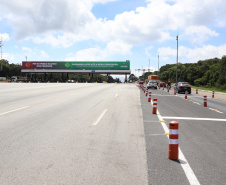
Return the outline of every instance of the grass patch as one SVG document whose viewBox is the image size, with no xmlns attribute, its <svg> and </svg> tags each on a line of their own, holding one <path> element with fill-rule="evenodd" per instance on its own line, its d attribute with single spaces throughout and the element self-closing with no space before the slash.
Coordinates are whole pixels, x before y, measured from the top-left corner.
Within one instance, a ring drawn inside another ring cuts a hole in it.
<svg viewBox="0 0 226 185">
<path fill-rule="evenodd" d="M 219 92 L 226 93 L 226 90 L 222 90 L 218 88 L 213 87 L 211 88 L 202 87 L 192 86 L 191 84 L 191 88 L 204 90 L 211 91 Z"/>
</svg>

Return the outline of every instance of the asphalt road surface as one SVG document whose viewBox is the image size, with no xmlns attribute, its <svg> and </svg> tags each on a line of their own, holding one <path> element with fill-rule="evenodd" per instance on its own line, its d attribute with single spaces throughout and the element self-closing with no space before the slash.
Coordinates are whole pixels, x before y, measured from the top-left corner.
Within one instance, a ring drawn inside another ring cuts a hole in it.
<svg viewBox="0 0 226 185">
<path fill-rule="evenodd" d="M 145 137 L 146 141 L 149 184 L 188 184 L 221 185 L 226 184 L 226 159 L 225 161 L 226 151 L 226 101 L 221 100 L 208 97 L 207 107 L 203 107 L 203 95 L 189 94 L 185 100 L 185 94 L 174 95 L 173 90 L 169 92 L 161 89 L 155 90 L 150 90 L 152 93 L 152 99 L 157 98 L 158 115 L 152 115 L 152 105 L 147 100 L 145 94 L 141 90 L 141 101 L 143 113 Z M 164 133 L 165 132 L 163 128 L 164 124 L 167 128 L 170 121 L 177 121 L 179 124 L 179 145 L 182 152 L 183 156 L 179 154 L 179 161 L 168 160 L 168 139 Z"/>
<path fill-rule="evenodd" d="M 137 185 L 158 184 L 212 184 L 226 184 L 226 164 L 225 160 L 226 152 L 226 102 L 214 99 L 208 100 L 208 108 L 203 107 L 203 97 L 191 93 L 186 101 L 183 94 L 177 96 L 162 90 L 152 90 L 152 97 L 158 98 L 158 115 L 152 114 L 152 105 L 139 87 L 132 84 L 99 84 L 51 83 L 41 84 L 10 83 L 0 85 L 0 184 L 14 184 L 18 185 L 37 184 L 63 184 L 67 185 L 82 184 Z M 179 121 L 179 144 L 181 152 L 178 161 L 168 160 L 168 138 L 165 134 L 169 121 Z"/>
</svg>

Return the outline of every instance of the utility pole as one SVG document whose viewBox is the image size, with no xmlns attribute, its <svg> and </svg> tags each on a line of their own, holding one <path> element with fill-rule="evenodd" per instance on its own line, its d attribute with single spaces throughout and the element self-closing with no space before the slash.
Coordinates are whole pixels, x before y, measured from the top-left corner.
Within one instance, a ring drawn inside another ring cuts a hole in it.
<svg viewBox="0 0 226 185">
<path fill-rule="evenodd" d="M 149 61 L 148 72 L 150 72 L 150 58 Z"/>
<path fill-rule="evenodd" d="M 178 81 L 178 35 L 176 36 L 177 44 L 177 54 L 176 67 L 176 85 Z"/>
<path fill-rule="evenodd" d="M 2 38 L 1 36 L 0 42 L 1 54 L 1 61 L 2 59 L 2 49 L 3 45 L 2 42 Z M 3 70 L 2 67 L 2 62 L 1 65 L 1 70 L 0 68 L 1 72 Z"/>
<path fill-rule="evenodd" d="M 159 73 L 159 54 L 158 56 L 158 75 Z"/>
</svg>

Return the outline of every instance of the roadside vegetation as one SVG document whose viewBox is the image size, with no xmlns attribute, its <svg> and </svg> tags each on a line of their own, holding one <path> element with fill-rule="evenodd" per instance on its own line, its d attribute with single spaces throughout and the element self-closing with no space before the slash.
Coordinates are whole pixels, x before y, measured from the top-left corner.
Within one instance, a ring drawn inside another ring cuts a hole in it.
<svg viewBox="0 0 226 185">
<path fill-rule="evenodd" d="M 192 86 L 191 84 L 191 88 L 196 89 L 204 90 L 208 91 L 212 91 L 226 93 L 226 90 L 223 90 L 219 88 L 212 87 L 210 88 L 204 87 Z"/>
<path fill-rule="evenodd" d="M 189 82 L 195 88 L 200 88 L 198 89 L 204 88 L 219 91 L 225 92 L 226 88 L 226 56 L 224 56 L 220 59 L 216 58 L 199 61 L 196 63 L 189 63 L 183 64 L 179 63 L 178 66 L 178 81 L 182 81 Z M 144 79 L 148 79 L 148 75 L 159 75 L 160 82 L 161 81 L 168 82 L 168 79 L 175 83 L 176 81 L 176 64 L 168 64 L 166 65 L 161 67 L 159 71 L 159 74 L 157 71 L 153 72 L 148 72 L 144 74 L 144 78 Z"/>
</svg>

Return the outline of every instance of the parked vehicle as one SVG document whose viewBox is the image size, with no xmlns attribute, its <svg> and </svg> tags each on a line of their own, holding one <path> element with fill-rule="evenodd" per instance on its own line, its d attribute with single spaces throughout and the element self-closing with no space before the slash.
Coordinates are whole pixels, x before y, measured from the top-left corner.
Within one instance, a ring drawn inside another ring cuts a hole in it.
<svg viewBox="0 0 226 185">
<path fill-rule="evenodd" d="M 166 83 L 164 82 L 160 82 L 159 85 L 159 87 L 166 87 Z"/>
<path fill-rule="evenodd" d="M 175 86 L 177 94 L 178 93 L 184 92 L 184 94 L 186 90 L 190 95 L 191 93 L 191 87 L 188 82 L 178 82 Z"/>
<path fill-rule="evenodd" d="M 157 89 L 158 86 L 156 81 L 153 80 L 149 80 L 148 84 L 147 82 L 147 87 L 148 89 L 152 88 Z"/>
</svg>

